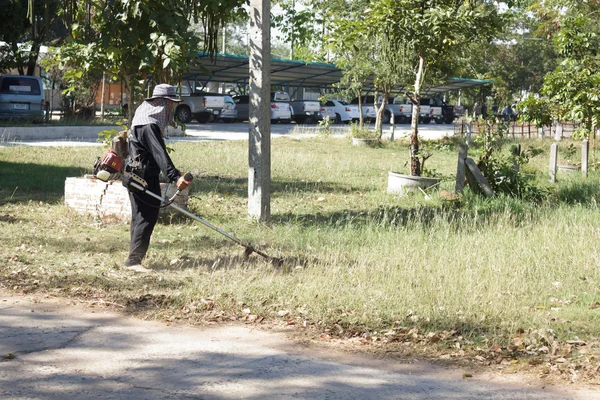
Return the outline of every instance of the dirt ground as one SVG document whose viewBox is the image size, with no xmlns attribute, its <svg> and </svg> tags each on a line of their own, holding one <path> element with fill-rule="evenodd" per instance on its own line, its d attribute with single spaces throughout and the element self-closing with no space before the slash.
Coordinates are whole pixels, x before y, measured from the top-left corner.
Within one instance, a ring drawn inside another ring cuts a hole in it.
<svg viewBox="0 0 600 400">
<path fill-rule="evenodd" d="M 9 400 L 34 399 L 241 399 L 538 399 L 543 400 L 566 399 L 581 400 L 600 399 L 600 389 L 570 385 L 549 384 L 526 374 L 509 374 L 483 369 L 449 367 L 385 352 L 362 351 L 354 344 L 295 335 L 283 329 L 264 330 L 242 324 L 220 324 L 212 326 L 196 327 L 141 320 L 120 314 L 105 304 L 53 298 L 41 295 L 16 296 L 0 291 L 0 398 Z"/>
</svg>

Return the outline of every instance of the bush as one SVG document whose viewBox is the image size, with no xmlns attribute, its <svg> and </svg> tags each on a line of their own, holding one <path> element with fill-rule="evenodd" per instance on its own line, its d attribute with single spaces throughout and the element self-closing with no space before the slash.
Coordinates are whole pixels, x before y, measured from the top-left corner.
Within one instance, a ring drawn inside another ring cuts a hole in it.
<svg viewBox="0 0 600 400">
<path fill-rule="evenodd" d="M 357 124 L 352 124 L 351 127 L 351 133 L 353 138 L 362 139 L 379 139 L 379 133 L 375 131 L 372 131 L 367 128 L 363 127 L 361 127 Z"/>
<path fill-rule="evenodd" d="M 534 182 L 534 176 L 525 174 L 521 171 L 521 167 L 527 164 L 531 158 L 544 152 L 531 146 L 519 154 L 514 154 L 514 146 L 511 146 L 510 155 L 502 154 L 502 149 L 506 143 L 504 136 L 508 131 L 508 124 L 501 124 L 497 130 L 492 129 L 492 124 L 488 122 L 485 132 L 475 138 L 474 144 L 479 146 L 477 153 L 478 157 L 476 163 L 495 193 L 502 194 L 528 201 L 540 202 L 547 198 L 549 193 L 544 189 L 536 186 Z"/>
</svg>

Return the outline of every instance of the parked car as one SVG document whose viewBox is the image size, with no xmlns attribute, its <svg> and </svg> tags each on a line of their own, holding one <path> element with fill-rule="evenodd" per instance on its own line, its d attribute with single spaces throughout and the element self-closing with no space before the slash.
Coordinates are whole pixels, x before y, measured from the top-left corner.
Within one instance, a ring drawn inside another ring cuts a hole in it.
<svg viewBox="0 0 600 400">
<path fill-rule="evenodd" d="M 271 102 L 270 106 L 271 108 L 271 122 L 279 122 L 288 123 L 292 120 L 292 115 L 291 108 L 289 104 L 284 102 Z M 239 95 L 232 98 L 236 105 L 237 115 L 237 121 L 245 121 L 249 119 L 249 95 Z"/>
<path fill-rule="evenodd" d="M 225 96 L 225 107 L 221 111 L 221 112 L 217 118 L 217 121 L 230 122 L 235 122 L 237 119 L 238 110 L 236 108 L 234 100 L 231 96 Z"/>
<path fill-rule="evenodd" d="M 351 105 L 345 101 L 333 100 L 327 100 L 322 104 L 321 109 L 321 113 L 322 117 L 329 116 L 330 120 L 336 123 L 345 123 L 353 121 L 359 120 L 359 110 L 357 105 Z"/>
<path fill-rule="evenodd" d="M 46 105 L 42 83 L 40 78 L 33 76 L 11 75 L 4 75 L 0 77 L 0 118 L 21 118 L 37 120 L 43 120 L 46 110 Z"/>
<path fill-rule="evenodd" d="M 230 110 L 235 109 L 235 103 L 231 96 L 219 93 L 203 92 L 196 92 L 186 96 L 185 92 L 181 97 L 182 102 L 178 104 L 175 113 L 175 118 L 184 123 L 188 123 L 194 118 L 201 123 L 205 123 L 215 121 L 221 119 L 227 119 L 234 120 L 237 116 L 233 116 L 234 112 Z"/>
<path fill-rule="evenodd" d="M 367 121 L 372 121 L 376 119 L 377 114 L 374 105 L 374 96 L 370 95 L 362 97 L 362 102 L 361 104 L 363 112 L 363 118 Z M 358 98 L 354 98 L 350 103 L 350 104 L 354 105 L 358 105 Z M 384 116 L 384 123 L 385 121 L 385 114 Z M 390 116 L 388 112 L 388 117 Z M 389 122 L 389 117 L 388 121 Z"/>
<path fill-rule="evenodd" d="M 317 123 L 321 118 L 321 106 L 319 101 L 315 100 L 291 100 L 290 95 L 286 92 L 282 91 L 279 91 L 271 93 L 271 100 L 275 103 L 288 103 L 291 108 L 292 115 L 292 119 L 298 123 Z"/>
</svg>

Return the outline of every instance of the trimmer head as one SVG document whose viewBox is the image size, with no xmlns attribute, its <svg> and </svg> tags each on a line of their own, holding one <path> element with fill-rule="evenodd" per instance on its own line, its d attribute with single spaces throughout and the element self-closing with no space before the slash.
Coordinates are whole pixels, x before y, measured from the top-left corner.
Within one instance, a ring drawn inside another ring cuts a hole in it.
<svg viewBox="0 0 600 400">
<path fill-rule="evenodd" d="M 284 259 L 282 258 L 271 257 L 263 252 L 256 249 L 249 245 L 246 245 L 246 247 L 243 256 L 244 261 L 248 261 L 249 257 L 252 253 L 255 253 L 261 256 L 266 259 L 270 262 L 276 267 L 280 267 L 283 265 Z"/>
</svg>

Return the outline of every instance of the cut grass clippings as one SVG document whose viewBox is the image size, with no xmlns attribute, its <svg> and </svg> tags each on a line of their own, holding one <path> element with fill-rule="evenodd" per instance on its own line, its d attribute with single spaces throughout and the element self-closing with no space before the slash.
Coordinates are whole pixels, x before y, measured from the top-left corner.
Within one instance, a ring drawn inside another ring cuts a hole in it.
<svg viewBox="0 0 600 400">
<path fill-rule="evenodd" d="M 428 202 L 421 193 L 401 198 L 385 194 L 388 171 L 407 172 L 408 150 L 404 143 L 387 143 L 378 148 L 353 148 L 347 139 L 319 138 L 298 140 L 283 138 L 272 141 L 272 223 L 260 224 L 247 220 L 247 142 L 173 143 L 171 157 L 179 168 L 195 174 L 189 209 L 236 236 L 253 243 L 270 255 L 286 259 L 279 269 L 254 254 L 244 263 L 242 247 L 182 216 L 163 217 L 156 229 L 145 264 L 156 272 L 139 276 L 121 268 L 130 244 L 127 224 L 80 215 L 63 205 L 64 178 L 89 173 L 94 160 L 105 151 L 99 148 L 0 147 L 0 229 L 2 233 L 0 287 L 17 292 L 40 293 L 117 304 L 126 312 L 172 321 L 179 320 L 200 323 L 235 320 L 250 323 L 271 323 L 308 328 L 323 340 L 343 340 L 413 351 L 507 368 L 511 366 L 535 366 L 541 374 L 560 375 L 572 380 L 594 380 L 600 354 L 600 249 L 600 213 L 596 201 L 600 193 L 600 174 L 592 170 L 588 179 L 560 176 L 556 188 L 547 184 L 548 151 L 523 169 L 551 191 L 547 200 L 538 205 L 502 196 L 486 200 L 467 193 L 457 201 L 445 202 L 433 191 Z M 452 143 L 440 147 L 428 161 L 428 167 L 448 176 L 455 172 L 457 151 Z M 548 149 L 551 142 L 531 141 L 523 144 Z M 441 189 L 454 190 L 452 178 L 441 183 Z"/>
</svg>

